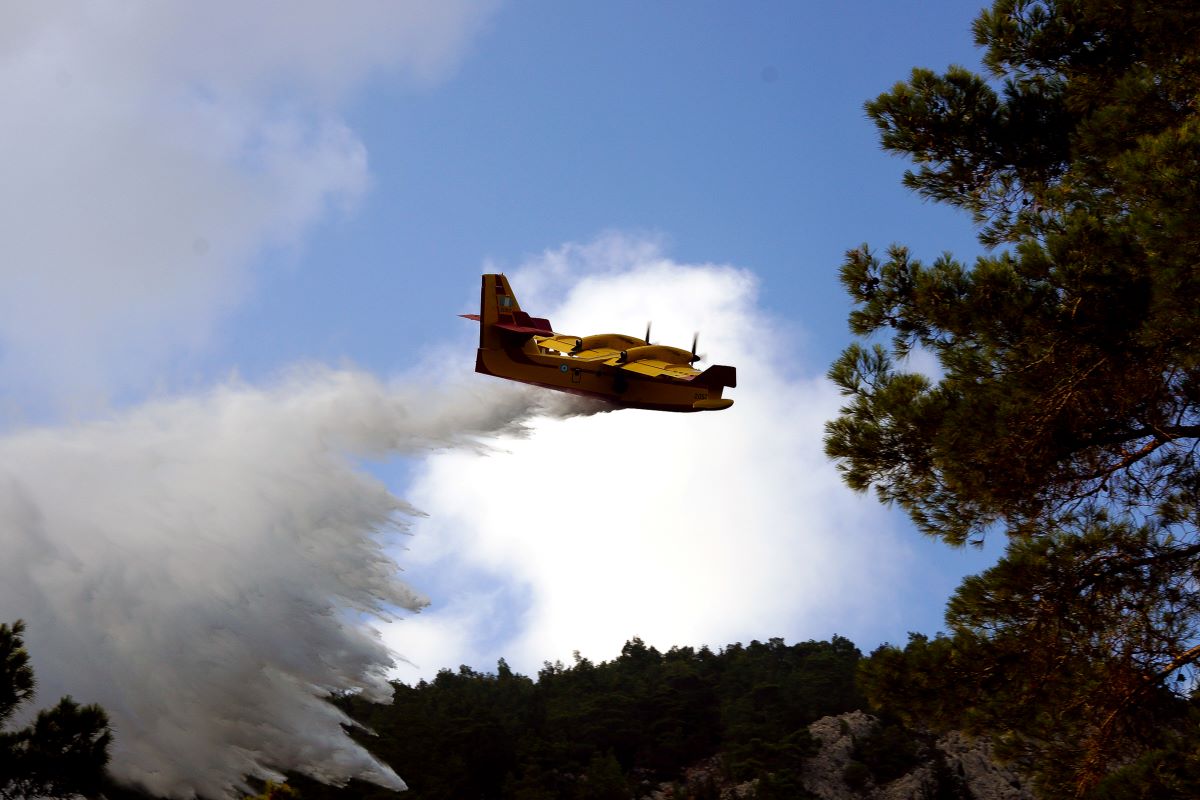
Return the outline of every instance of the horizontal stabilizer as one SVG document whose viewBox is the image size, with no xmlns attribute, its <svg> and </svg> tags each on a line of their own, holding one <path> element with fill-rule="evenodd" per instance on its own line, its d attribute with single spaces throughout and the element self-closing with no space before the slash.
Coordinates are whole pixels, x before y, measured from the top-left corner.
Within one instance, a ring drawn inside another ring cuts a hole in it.
<svg viewBox="0 0 1200 800">
<path fill-rule="evenodd" d="M 501 317 L 501 321 L 495 325 L 499 328 L 523 333 L 529 331 L 542 335 L 553 335 L 549 320 L 545 318 L 535 318 L 520 310 L 512 312 L 513 320 L 510 325 Z"/>
<path fill-rule="evenodd" d="M 497 323 L 492 326 L 503 332 L 518 334 L 525 336 L 544 336 L 548 335 L 552 332 L 539 327 L 526 326 L 504 323 Z"/>
<path fill-rule="evenodd" d="M 553 334 L 549 320 L 544 318 L 535 318 L 523 312 L 517 311 L 511 314 L 512 322 L 505 321 L 493 323 L 492 327 L 503 331 L 525 335 L 549 336 Z M 460 314 L 459 316 L 470 320 L 481 321 L 481 316 L 477 314 Z"/>
<path fill-rule="evenodd" d="M 733 366 L 719 365 L 713 365 L 694 377 L 692 383 L 705 386 L 718 387 L 736 387 L 736 370 Z"/>
</svg>

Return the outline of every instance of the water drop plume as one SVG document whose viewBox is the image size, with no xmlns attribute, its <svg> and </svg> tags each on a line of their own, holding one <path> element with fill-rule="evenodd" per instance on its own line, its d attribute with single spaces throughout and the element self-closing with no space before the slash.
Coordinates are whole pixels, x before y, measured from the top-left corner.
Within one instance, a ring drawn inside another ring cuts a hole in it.
<svg viewBox="0 0 1200 800">
<path fill-rule="evenodd" d="M 65 694 L 105 707 L 115 732 L 111 769 L 117 779 L 167 797 L 234 797 L 246 776 L 277 780 L 283 770 L 296 770 L 335 784 L 356 777 L 398 790 L 402 779 L 345 735 L 347 719 L 325 699 L 331 691 L 360 691 L 374 700 L 389 700 L 392 657 L 369 623 L 424 606 L 427 600 L 398 579 L 395 541 L 415 511 L 363 467 L 363 460 L 469 443 L 476 437 L 520 433 L 523 421 L 536 414 L 571 415 L 597 409 L 544 393 L 496 384 L 465 386 L 388 385 L 364 373 L 314 368 L 296 372 L 266 389 L 231 383 L 198 396 L 153 402 L 106 421 L 9 433 L 0 438 L 0 618 L 25 618 L 41 704 Z"/>
</svg>

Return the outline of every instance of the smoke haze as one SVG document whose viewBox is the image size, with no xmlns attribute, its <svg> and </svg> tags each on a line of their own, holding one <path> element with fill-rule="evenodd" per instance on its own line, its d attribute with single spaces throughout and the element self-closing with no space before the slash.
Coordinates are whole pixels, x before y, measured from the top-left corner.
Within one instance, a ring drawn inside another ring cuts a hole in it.
<svg viewBox="0 0 1200 800">
<path fill-rule="evenodd" d="M 343 734 L 344 716 L 322 698 L 330 691 L 358 690 L 387 702 L 392 656 L 368 623 L 424 607 L 427 600 L 396 577 L 400 569 L 388 552 L 415 511 L 362 468 L 358 460 L 471 442 L 473 435 L 519 434 L 522 421 L 535 412 L 568 415 L 580 409 L 556 399 L 554 408 L 539 405 L 539 394 L 506 387 L 480 395 L 454 387 L 390 387 L 363 373 L 314 369 L 295 373 L 271 388 L 227 385 L 197 397 L 153 403 L 109 421 L 7 435 L 0 443 L 0 606 L 7 618 L 25 618 L 41 703 L 69 693 L 82 702 L 98 702 L 110 713 L 115 733 L 112 773 L 155 793 L 177 796 L 228 794 L 244 774 L 268 779 L 290 768 L 333 783 L 358 778 L 401 789 L 401 779 Z"/>
</svg>

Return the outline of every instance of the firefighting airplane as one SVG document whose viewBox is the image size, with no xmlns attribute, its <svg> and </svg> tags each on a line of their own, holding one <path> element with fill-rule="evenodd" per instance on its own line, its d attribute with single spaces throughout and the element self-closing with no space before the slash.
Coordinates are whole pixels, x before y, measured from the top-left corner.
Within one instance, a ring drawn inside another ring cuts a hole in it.
<svg viewBox="0 0 1200 800">
<path fill-rule="evenodd" d="M 555 333 L 547 319 L 533 317 L 522 311 L 504 274 L 482 275 L 480 314 L 459 315 L 480 322 L 480 337 L 475 371 L 484 374 L 596 398 L 624 407 L 683 412 L 718 410 L 730 407 L 734 400 L 722 398 L 723 387 L 736 387 L 736 368 L 717 364 L 701 371 L 690 366 L 698 360 L 695 339 L 691 351 L 649 343 L 649 327 L 644 339 L 615 333 L 579 337 Z"/>
</svg>

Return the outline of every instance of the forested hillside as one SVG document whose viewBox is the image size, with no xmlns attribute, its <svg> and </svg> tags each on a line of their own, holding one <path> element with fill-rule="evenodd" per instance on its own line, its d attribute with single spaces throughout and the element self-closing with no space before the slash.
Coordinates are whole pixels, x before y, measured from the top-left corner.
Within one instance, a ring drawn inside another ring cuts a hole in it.
<svg viewBox="0 0 1200 800">
<path fill-rule="evenodd" d="M 410 785 L 403 800 L 678 800 L 793 800 L 806 798 L 884 800 L 1031 800 L 1023 780 L 992 762 L 990 746 L 953 734 L 947 737 L 906 726 L 885 710 L 862 714 L 865 702 L 857 683 L 867 662 L 852 641 L 839 636 L 789 645 L 778 638 L 720 649 L 677 647 L 663 653 L 634 638 L 614 661 L 597 664 L 577 656 L 572 665 L 546 663 L 535 678 L 514 673 L 502 659 L 495 673 L 443 669 L 434 680 L 411 686 L 396 683 L 394 702 L 385 706 L 344 695 L 334 701 L 362 726 L 354 734 L 374 754 L 397 770 Z M 285 784 L 254 783 L 260 793 L 249 800 L 397 800 L 394 792 L 361 781 L 337 788 L 294 773 Z M 151 796 L 109 782 L 102 793 L 109 800 L 154 800 Z"/>
<path fill-rule="evenodd" d="M 514 673 L 502 660 L 496 673 L 443 670 L 434 680 L 411 687 L 397 684 L 394 704 L 383 706 L 343 697 L 343 707 L 377 734 L 361 736 L 372 752 L 394 767 L 409 782 L 411 800 L 479 798 L 626 798 L 680 778 L 685 769 L 721 752 L 720 778 L 735 781 L 763 778 L 758 797 L 798 797 L 801 761 L 815 750 L 806 727 L 818 718 L 864 707 L 854 679 L 861 654 L 850 640 L 835 636 L 832 641 L 785 644 L 781 639 L 728 646 L 721 650 L 674 648 L 664 654 L 635 638 L 626 644 L 618 658 L 598 665 L 579 657 L 572 665 L 546 664 L 535 679 Z M 339 791 L 293 776 L 291 783 L 304 798 L 393 797 L 390 793 L 359 783 Z"/>
</svg>

